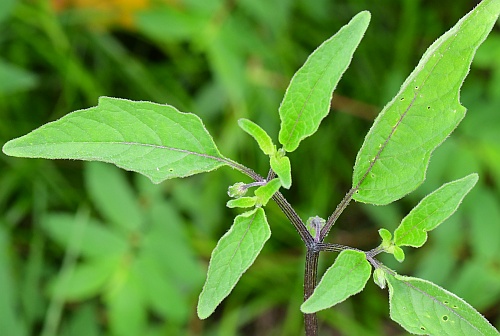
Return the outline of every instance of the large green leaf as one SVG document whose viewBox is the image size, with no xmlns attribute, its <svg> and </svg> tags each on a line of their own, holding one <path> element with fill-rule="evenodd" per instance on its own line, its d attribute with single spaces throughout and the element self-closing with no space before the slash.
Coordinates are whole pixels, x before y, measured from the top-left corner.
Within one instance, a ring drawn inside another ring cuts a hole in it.
<svg viewBox="0 0 500 336">
<path fill-rule="evenodd" d="M 336 304 L 361 291 L 370 277 L 371 273 L 371 266 L 363 252 L 351 250 L 345 250 L 340 253 L 332 266 L 327 270 L 313 293 L 301 306 L 301 311 L 305 313 L 313 313 L 331 307 Z"/>
<path fill-rule="evenodd" d="M 444 221 L 455 212 L 463 199 L 476 183 L 478 179 L 477 174 L 471 174 L 463 178 L 446 184 L 424 198 L 402 221 L 394 233 L 394 243 L 398 246 L 408 246 L 419 247 L 423 245 L 427 239 L 427 231 L 431 231 Z"/>
<path fill-rule="evenodd" d="M 411 333 L 422 335 L 458 336 L 485 335 L 499 335 L 498 331 L 476 310 L 462 299 L 432 283 L 421 279 L 390 274 L 386 271 L 386 278 L 389 285 L 390 317 Z"/>
<path fill-rule="evenodd" d="M 265 242 L 269 239 L 271 232 L 264 212 L 262 208 L 257 208 L 236 217 L 233 225 L 229 231 L 220 239 L 212 254 L 205 284 L 199 298 L 198 307 L 198 315 L 202 320 L 210 316 L 223 299 L 228 295 L 235 286 L 243 273 L 251 266 L 262 249 Z"/>
<path fill-rule="evenodd" d="M 122 168 L 138 172 L 148 177 L 155 183 L 171 178 L 189 176 L 197 173 L 210 171 L 229 163 L 219 152 L 211 137 L 198 117 L 189 113 L 181 113 L 172 106 L 140 101 L 136 102 L 117 98 L 101 97 L 98 106 L 71 113 L 54 122 L 45 125 L 22 137 L 10 141 L 4 145 L 3 150 L 7 155 L 22 157 L 57 159 L 74 159 L 110 162 Z"/>
<path fill-rule="evenodd" d="M 402 197 L 413 190 L 423 182 L 432 151 L 453 131 L 464 116 L 466 109 L 459 103 L 459 90 L 467 74 L 476 50 L 489 33 L 500 12 L 500 0 L 486 0 L 465 16 L 450 30 L 433 43 L 423 56 L 420 62 L 404 83 L 399 92 L 377 117 L 364 142 L 357 156 L 353 174 L 353 187 L 357 190 L 353 197 L 357 201 L 381 205 L 387 204 Z"/>
<path fill-rule="evenodd" d="M 353 54 L 365 32 L 370 20 L 370 12 L 364 11 L 357 15 L 335 35 L 325 42 L 309 56 L 305 63 L 296 73 L 292 79 L 279 109 L 279 113 L 281 121 L 281 128 L 279 134 L 279 141 L 287 152 L 292 152 L 297 148 L 301 140 L 313 134 L 318 128 L 321 121 L 329 112 L 332 93 L 343 74 L 349 65 Z"/>
</svg>

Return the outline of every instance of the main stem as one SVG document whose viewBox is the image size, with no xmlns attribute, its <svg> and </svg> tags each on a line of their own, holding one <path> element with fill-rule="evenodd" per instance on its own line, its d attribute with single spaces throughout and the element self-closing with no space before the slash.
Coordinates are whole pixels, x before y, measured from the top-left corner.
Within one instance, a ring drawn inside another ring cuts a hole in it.
<svg viewBox="0 0 500 336">
<path fill-rule="evenodd" d="M 306 255 L 305 269 L 304 276 L 304 301 L 308 299 L 312 294 L 316 286 L 317 280 L 317 272 L 319 255 L 319 251 L 315 251 L 308 248 Z M 304 314 L 305 331 L 307 336 L 316 336 L 318 332 L 318 323 L 316 313 L 311 314 Z"/>
</svg>

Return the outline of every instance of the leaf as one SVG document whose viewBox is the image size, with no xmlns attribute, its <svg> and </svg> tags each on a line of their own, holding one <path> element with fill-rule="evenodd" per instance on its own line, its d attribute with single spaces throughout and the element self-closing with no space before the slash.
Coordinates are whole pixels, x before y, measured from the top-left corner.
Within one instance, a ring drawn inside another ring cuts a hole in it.
<svg viewBox="0 0 500 336">
<path fill-rule="evenodd" d="M 135 194 L 126 178 L 125 173 L 119 169 L 113 166 L 99 162 L 90 162 L 86 165 L 85 174 L 85 178 L 86 188 L 95 206 L 103 217 L 128 233 L 135 230 L 139 230 L 144 221 L 144 217 Z"/>
<path fill-rule="evenodd" d="M 316 312 L 323 309 L 329 308 L 353 295 L 358 293 L 363 289 L 371 274 L 371 266 L 363 252 L 351 250 L 345 250 L 340 253 L 332 266 L 326 271 L 318 285 L 311 296 L 302 304 L 301 311 L 308 314 Z"/>
<path fill-rule="evenodd" d="M 383 269 L 381 268 L 376 268 L 373 273 L 373 279 L 376 284 L 382 289 L 384 289 L 386 286 L 386 282 L 385 273 Z"/>
<path fill-rule="evenodd" d="M 200 319 L 204 319 L 211 315 L 220 303 L 231 291 L 235 286 L 241 276 L 250 266 L 255 260 L 270 236 L 270 229 L 264 212 L 262 208 L 258 208 L 240 215 L 235 218 L 234 223 L 230 230 L 220 239 L 212 254 L 205 284 L 199 298 L 198 307 L 198 315 Z"/>
<path fill-rule="evenodd" d="M 271 139 L 269 135 L 258 125 L 251 121 L 243 118 L 238 120 L 238 124 L 240 128 L 253 137 L 257 142 L 261 150 L 267 155 L 272 155 L 276 153 L 276 148 Z"/>
<path fill-rule="evenodd" d="M 71 249 L 73 245 L 78 244 L 80 255 L 91 258 L 100 258 L 111 255 L 119 255 L 123 253 L 127 250 L 127 243 L 125 239 L 111 231 L 109 228 L 96 220 L 91 218 L 86 219 L 86 223 L 83 224 L 83 231 L 79 235 L 75 227 L 78 221 L 74 214 L 56 213 L 52 213 L 43 217 L 41 223 L 41 227 L 48 235 L 65 249 Z M 76 239 L 80 240 L 78 243 L 74 241 Z"/>
<path fill-rule="evenodd" d="M 422 335 L 448 335 L 452 336 L 489 335 L 499 335 L 498 331 L 478 312 L 466 302 L 455 295 L 432 283 L 421 279 L 390 274 L 386 271 L 386 276 L 389 286 L 390 317 L 411 333 Z"/>
<path fill-rule="evenodd" d="M 463 118 L 466 110 L 459 102 L 459 90 L 469 70 L 470 65 L 476 50 L 489 33 L 500 12 L 500 0 L 485 0 L 430 46 L 415 69 L 403 84 L 399 92 L 378 116 L 366 137 L 356 159 L 353 175 L 353 187 L 356 191 L 353 197 L 356 201 L 381 205 L 391 203 L 412 191 L 424 181 L 425 174 L 432 151 L 443 142 Z"/>
<path fill-rule="evenodd" d="M 155 259 L 146 254 L 141 254 L 137 259 L 133 271 L 140 280 L 137 284 L 140 287 L 147 305 L 151 307 L 155 313 L 164 318 L 176 323 L 186 323 L 190 314 L 190 310 L 188 304 L 188 298 L 183 291 L 179 290 L 180 284 L 166 272 L 162 272 L 162 268 Z"/>
<path fill-rule="evenodd" d="M 211 137 L 198 117 L 189 113 L 183 113 L 168 105 L 162 105 L 149 102 L 136 102 L 117 98 L 101 97 L 98 106 L 71 113 L 54 122 L 49 123 L 22 137 L 7 142 L 3 148 L 4 153 L 11 156 L 56 159 L 74 159 L 109 162 L 127 170 L 138 172 L 148 177 L 156 184 L 170 178 L 183 177 L 213 170 L 229 163 L 219 152 Z"/>
<path fill-rule="evenodd" d="M 278 179 L 274 179 L 270 181 L 265 185 L 260 187 L 255 190 L 255 194 L 257 198 L 257 206 L 265 206 L 276 192 L 278 192 L 278 191 L 281 186 L 280 180 Z"/>
<path fill-rule="evenodd" d="M 85 300 L 97 295 L 104 289 L 106 284 L 108 283 L 120 262 L 120 256 L 114 255 L 109 256 L 101 256 L 101 258 L 94 258 L 84 263 L 79 264 L 74 270 L 68 270 L 63 273 L 61 282 L 53 282 L 51 290 L 57 298 L 67 301 L 80 301 Z"/>
<path fill-rule="evenodd" d="M 279 141 L 287 152 L 292 152 L 297 148 L 301 140 L 313 134 L 318 128 L 321 121 L 329 112 L 332 93 L 343 74 L 349 65 L 353 54 L 365 32 L 370 20 L 370 12 L 364 11 L 356 15 L 348 24 L 343 27 L 332 37 L 326 41 L 310 55 L 303 66 L 296 72 L 289 85 L 279 109 L 279 113 L 281 121 L 281 128 L 279 134 Z"/>
<path fill-rule="evenodd" d="M 394 233 L 394 243 L 398 246 L 407 246 L 420 247 L 427 241 L 427 232 L 434 229 L 443 222 L 455 212 L 465 196 L 472 188 L 478 180 L 478 174 L 471 174 L 463 178 L 452 182 L 445 184 L 421 200 L 419 204 L 414 208 L 410 212 L 402 221 Z"/>
<path fill-rule="evenodd" d="M 147 309 L 146 305 L 147 299 L 142 290 L 141 285 L 143 274 L 139 274 L 137 266 L 133 264 L 126 267 L 128 268 L 119 280 L 115 279 L 113 286 L 107 294 L 105 298 L 107 307 L 109 327 L 112 335 L 129 336 L 144 335 L 147 324 Z"/>
<path fill-rule="evenodd" d="M 281 153 L 280 149 L 276 154 L 270 157 L 270 165 L 273 170 L 279 178 L 283 187 L 287 189 L 291 187 L 292 182 L 291 173 L 291 166 L 289 158 L 283 155 L 285 153 Z"/>
<path fill-rule="evenodd" d="M 229 200 L 226 205 L 229 208 L 237 208 L 235 207 L 242 208 L 247 208 L 255 206 L 257 202 L 258 198 L 254 196 L 255 197 L 242 197 L 235 199 Z"/>
</svg>

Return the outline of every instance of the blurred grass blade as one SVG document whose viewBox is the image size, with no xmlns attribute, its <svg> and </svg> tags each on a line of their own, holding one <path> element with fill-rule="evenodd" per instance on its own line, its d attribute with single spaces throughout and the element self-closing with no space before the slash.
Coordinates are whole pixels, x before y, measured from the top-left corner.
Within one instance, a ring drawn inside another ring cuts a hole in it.
<svg viewBox="0 0 500 336">
<path fill-rule="evenodd" d="M 343 74 L 349 65 L 354 52 L 365 32 L 370 20 L 370 12 L 364 11 L 358 14 L 332 37 L 326 41 L 312 53 L 301 68 L 296 72 L 289 85 L 279 109 L 279 113 L 281 121 L 281 128 L 279 134 L 279 141 L 288 153 L 296 150 L 301 140 L 315 133 L 321 121 L 329 112 L 332 93 Z"/>
<path fill-rule="evenodd" d="M 49 123 L 22 137 L 10 141 L 3 146 L 4 153 L 11 156 L 56 159 L 74 159 L 109 162 L 121 168 L 141 173 L 150 178 L 155 184 L 170 178 L 187 176 L 216 169 L 230 163 L 220 153 L 200 119 L 194 114 L 180 112 L 171 106 L 146 102 L 104 97 L 100 97 L 98 106 L 71 113 L 54 122 Z"/>
<path fill-rule="evenodd" d="M 329 308 L 343 301 L 349 297 L 360 292 L 365 286 L 371 274 L 371 266 L 363 252 L 351 250 L 345 250 L 340 253 L 332 266 L 326 271 L 318 285 L 311 296 L 301 305 L 301 311 L 305 313 L 313 313 L 323 309 Z"/>
<path fill-rule="evenodd" d="M 199 298 L 198 307 L 198 314 L 199 318 L 204 319 L 210 316 L 223 299 L 229 294 L 245 271 L 251 266 L 262 249 L 265 243 L 269 238 L 271 233 L 263 208 L 258 208 L 240 215 L 235 218 L 234 223 L 230 230 L 220 239 L 212 254 L 205 284 Z"/>
<path fill-rule="evenodd" d="M 34 74 L 12 64 L 7 63 L 0 59 L 0 94 L 9 94 L 17 92 L 24 91 L 31 89 L 37 85 L 38 81 L 37 77 Z M 0 17 L 2 8 L 0 4 Z"/>
<path fill-rule="evenodd" d="M 498 17 L 500 10 L 500 0 L 485 0 L 430 46 L 423 56 L 420 62 L 401 87 L 400 91 L 378 116 L 368 134 L 357 156 L 353 176 L 353 188 L 358 189 L 353 197 L 356 201 L 381 205 L 391 203 L 412 191 L 423 182 L 431 153 L 453 131 L 464 116 L 466 109 L 459 103 L 459 90 L 467 74 L 476 50 L 491 30 Z"/>
<path fill-rule="evenodd" d="M 142 210 L 133 189 L 132 189 L 127 180 L 125 172 L 113 166 L 99 162 L 89 162 L 85 167 L 85 182 L 87 191 L 93 202 L 103 217 L 125 232 L 139 231 L 141 226 L 144 222 Z"/>
<path fill-rule="evenodd" d="M 427 232 L 434 229 L 454 213 L 466 195 L 478 181 L 478 174 L 471 174 L 463 178 L 446 184 L 424 198 L 402 221 L 394 233 L 394 243 L 398 246 L 406 246 L 421 247 L 427 239 Z"/>
<path fill-rule="evenodd" d="M 483 316 L 467 303 L 455 295 L 432 283 L 421 279 L 390 274 L 386 271 L 386 278 L 389 285 L 390 317 L 412 334 L 425 335 L 448 335 L 459 336 L 480 335 L 491 336 L 500 334 Z"/>
</svg>

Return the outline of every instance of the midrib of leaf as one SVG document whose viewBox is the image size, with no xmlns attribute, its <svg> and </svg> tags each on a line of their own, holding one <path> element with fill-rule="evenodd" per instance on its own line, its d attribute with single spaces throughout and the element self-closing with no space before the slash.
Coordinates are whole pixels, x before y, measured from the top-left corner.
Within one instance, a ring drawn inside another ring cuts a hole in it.
<svg viewBox="0 0 500 336">
<path fill-rule="evenodd" d="M 397 274 L 392 271 L 393 270 L 386 269 L 386 271 L 388 271 L 393 275 L 397 282 L 398 281 L 399 281 L 403 283 L 410 288 L 422 294 L 435 302 L 446 309 L 447 310 L 457 316 L 460 320 L 464 321 L 474 329 L 481 333 L 479 329 L 478 330 L 476 326 L 469 322 L 469 320 L 464 317 L 448 306 L 443 303 L 439 300 L 433 296 L 422 290 L 416 287 L 410 283 L 405 280 L 399 279 L 397 279 L 395 275 Z"/>
<path fill-rule="evenodd" d="M 410 232 L 410 231 L 415 229 L 419 224 L 423 222 L 428 218 L 439 210 L 439 208 L 437 208 L 426 216 L 423 220 L 421 220 L 416 224 L 410 227 L 410 229 L 403 235 L 400 237 L 402 238 L 406 237 Z M 454 196 L 449 196 L 451 197 L 448 197 L 444 203 L 445 203 Z"/>
<path fill-rule="evenodd" d="M 375 157 L 370 164 L 367 170 L 362 177 L 358 183 L 353 189 L 353 193 L 351 193 L 351 197 L 354 192 L 358 190 L 364 181 L 371 171 L 375 164 L 379 159 L 383 151 L 386 147 L 395 132 L 405 117 L 414 105 L 419 93 L 425 85 L 428 79 L 432 74 L 437 65 L 440 63 L 445 54 L 450 48 L 456 38 L 456 34 L 449 40 L 443 40 L 440 45 L 438 45 L 433 53 L 429 54 L 428 60 L 430 56 L 435 55 L 438 48 L 446 42 L 449 42 L 449 46 L 446 50 L 442 52 L 439 58 L 432 67 L 420 86 L 414 90 L 414 95 L 411 101 L 396 123 L 392 128 L 390 133 L 381 146 Z M 412 81 L 408 81 L 408 83 L 405 89 L 410 85 Z M 415 77 L 419 74 L 416 72 Z M 403 93 L 404 89 L 399 92 Z M 459 27 L 457 30 L 461 28 Z"/>
<path fill-rule="evenodd" d="M 257 214 L 257 211 L 255 211 L 252 216 L 246 229 L 240 240 L 239 239 L 238 244 L 233 253 L 226 264 L 224 265 L 227 271 L 227 267 L 231 263 L 240 247 L 242 242 L 245 238 L 250 228 L 250 227 L 253 223 Z M 225 273 L 228 271 L 223 272 Z"/>
<path fill-rule="evenodd" d="M 327 65 L 323 70 L 321 75 L 318 78 L 314 84 L 312 90 L 310 90 L 306 99 L 302 106 L 298 116 L 287 139 L 286 144 L 288 144 L 294 133 L 299 122 L 302 117 L 304 110 L 317 86 L 317 85 L 324 76 L 327 71 L 325 70 L 329 69 L 335 57 L 331 57 L 330 60 Z M 338 50 L 335 54 L 336 55 L 338 54 Z"/>
<path fill-rule="evenodd" d="M 238 170 L 239 170 L 253 178 L 257 178 L 258 181 L 262 180 L 262 177 L 256 177 L 256 173 L 252 171 L 254 173 L 250 173 L 250 169 L 228 158 L 224 157 L 219 157 L 183 149 L 159 145 L 143 143 L 133 142 L 118 142 L 114 141 L 108 142 L 99 142 L 67 141 L 63 143 L 47 143 L 39 145 L 17 146 L 19 148 L 27 147 L 32 148 L 50 146 L 56 146 L 72 144 L 100 145 L 123 145 L 145 147 L 168 150 L 178 152 L 184 153 L 188 155 L 193 155 L 213 160 L 224 163 Z M 180 160 L 185 157 L 180 158 L 172 163 Z M 95 158 L 99 158 L 97 155 Z"/>
<path fill-rule="evenodd" d="M 372 161 L 364 174 L 355 187 L 352 187 L 344 197 L 337 207 L 332 215 L 328 219 L 325 225 L 321 230 L 320 237 L 321 240 L 325 238 L 329 231 L 340 215 L 345 209 L 351 201 L 354 194 L 360 187 L 373 168 L 375 164 L 379 159 L 383 151 L 386 147 L 395 132 L 416 101 L 419 93 L 433 72 L 435 68 L 443 58 L 445 53 L 449 50 L 456 37 L 456 33 L 453 38 L 449 40 L 445 40 L 441 41 L 440 45 L 436 47 L 436 51 L 444 42 L 450 42 L 448 48 L 441 54 L 439 58 L 430 70 L 428 74 L 423 81 L 420 87 L 414 91 L 414 95 L 408 106 L 397 121 L 396 125 L 392 127 L 391 131 L 388 136 L 380 147 L 375 157 Z M 406 88 L 410 85 L 412 81 L 408 79 Z M 397 96 L 399 98 L 399 93 L 404 93 L 404 89 L 401 89 Z M 429 54 L 427 60 L 436 52 Z M 416 72 L 415 77 L 419 74 Z"/>
</svg>

